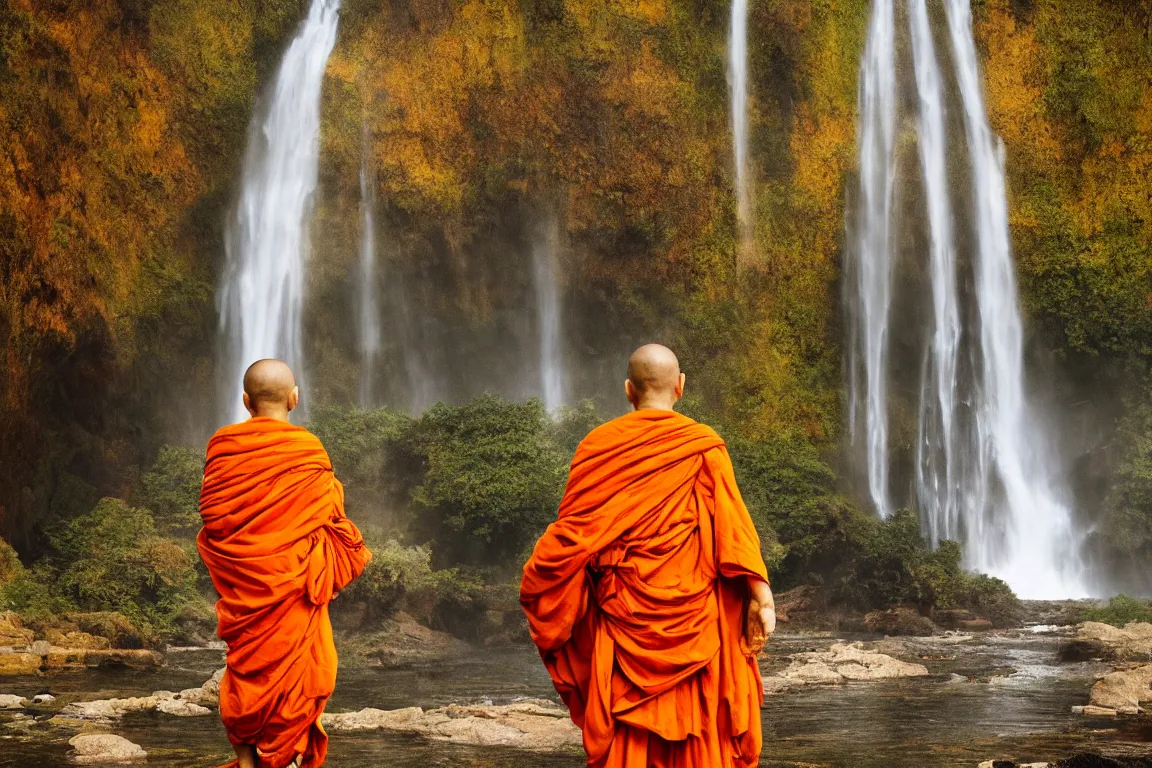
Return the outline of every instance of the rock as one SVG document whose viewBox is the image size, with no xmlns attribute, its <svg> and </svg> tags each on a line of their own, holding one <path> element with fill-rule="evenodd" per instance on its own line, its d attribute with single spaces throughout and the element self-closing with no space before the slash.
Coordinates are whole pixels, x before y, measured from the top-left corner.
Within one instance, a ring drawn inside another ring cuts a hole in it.
<svg viewBox="0 0 1152 768">
<path fill-rule="evenodd" d="M 960 622 L 972 619 L 973 617 L 970 611 L 962 609 L 937 609 L 932 612 L 931 618 L 934 623 L 945 629 L 954 630 L 958 628 Z"/>
<path fill-rule="evenodd" d="M 928 671 L 923 665 L 907 663 L 873 650 L 866 650 L 861 643 L 845 644 L 833 644 L 827 651 L 794 654 L 788 667 L 778 674 L 764 678 L 765 693 L 779 693 L 791 687 L 813 684 L 838 684 L 851 681 L 872 681 L 895 678 L 928 675 Z"/>
<path fill-rule="evenodd" d="M 1090 703 L 1095 706 L 1113 709 L 1118 711 L 1137 713 L 1143 704 L 1152 703 L 1152 664 L 1146 664 L 1127 669 L 1118 669 L 1097 681 L 1091 690 Z"/>
<path fill-rule="evenodd" d="M 552 751 L 581 745 L 581 732 L 571 721 L 566 710 L 545 700 L 528 700 L 501 706 L 453 706 L 425 711 L 417 707 L 389 711 L 370 709 L 350 713 L 326 714 L 322 724 L 331 732 L 380 729 L 421 735 L 431 739 L 478 745 L 503 746 L 535 751 Z"/>
<path fill-rule="evenodd" d="M 144 640 L 135 626 L 122 614 L 115 612 L 70 613 L 64 617 L 71 630 L 80 631 L 109 640 L 111 648 L 138 649 L 144 646 Z"/>
<path fill-rule="evenodd" d="M 35 695 L 32 699 L 32 704 L 45 705 L 53 703 L 56 699 L 56 697 L 50 694 L 44 693 Z"/>
<path fill-rule="evenodd" d="M 778 621 L 786 623 L 790 622 L 795 614 L 802 614 L 810 612 L 818 608 L 823 602 L 819 589 L 813 586 L 807 585 L 798 587 L 775 596 L 775 610 Z"/>
<path fill-rule="evenodd" d="M 25 652 L 7 651 L 0 653 L 0 676 L 37 674 L 40 670 L 42 662 L 42 656 Z"/>
<path fill-rule="evenodd" d="M 88 667 L 111 666 L 125 666 L 135 668 L 146 668 L 163 666 L 164 658 L 161 654 L 155 651 L 143 649 L 109 649 L 105 650 L 93 650 L 85 651 L 85 663 Z"/>
<path fill-rule="evenodd" d="M 1119 713 L 1114 709 L 1091 705 L 1087 705 L 1077 708 L 1083 716 L 1090 717 L 1115 717 Z"/>
<path fill-rule="evenodd" d="M 1113 758 L 1092 754 L 1078 754 L 1072 757 L 1053 763 L 1051 768 L 1152 768 L 1152 758 L 1146 757 L 1119 757 Z"/>
<path fill-rule="evenodd" d="M 1063 643 L 1058 650 L 1058 660 L 1062 662 L 1085 662 L 1100 659 L 1107 659 L 1112 657 L 1113 653 L 1102 641 L 1095 639 L 1082 639 L 1076 638 Z"/>
<path fill-rule="evenodd" d="M 79 764 L 115 764 L 132 762 L 145 759 L 148 755 L 140 746 L 114 734 L 83 734 L 72 738 L 69 743 L 75 751 L 69 755 L 72 762 Z"/>
<path fill-rule="evenodd" d="M 86 661 L 87 651 L 80 649 L 72 649 L 56 647 L 52 647 L 45 658 L 44 664 L 47 669 L 51 670 L 77 668 L 83 668 L 87 666 Z"/>
<path fill-rule="evenodd" d="M 989 631 L 993 629 L 993 623 L 987 619 L 977 618 L 978 619 L 963 620 L 958 622 L 958 629 L 966 632 L 979 631 Z"/>
<path fill-rule="evenodd" d="M 866 614 L 864 618 L 864 624 L 868 631 L 894 636 L 932 636 L 935 632 L 935 626 L 930 619 L 921 615 L 913 609 L 904 607 L 899 607 L 884 611 L 876 611 Z"/>
<path fill-rule="evenodd" d="M 43 640 L 39 640 L 32 643 L 29 647 L 29 651 L 32 653 L 42 657 L 47 656 L 51 648 L 51 644 Z"/>
<path fill-rule="evenodd" d="M 163 699 L 159 700 L 156 706 L 156 710 L 164 714 L 181 717 L 192 717 L 212 714 L 212 710 L 198 704 L 173 697 L 169 699 Z"/>
<path fill-rule="evenodd" d="M 150 711 L 157 709 L 160 700 L 154 696 L 117 699 L 111 699 L 82 702 L 74 702 L 66 706 L 60 713 L 61 717 L 78 720 L 93 721 L 103 721 L 122 718 L 127 713 Z"/>
<path fill-rule="evenodd" d="M 7 694 L 0 694 L 0 710 L 17 710 L 24 709 L 28 703 L 27 699 L 15 695 Z"/>
<path fill-rule="evenodd" d="M 1122 661 L 1152 661 L 1152 624 L 1143 622 L 1131 622 L 1123 629 L 1097 622 L 1085 622 L 1077 627 L 1077 640 L 1089 642 L 1101 648 L 1100 658 Z"/>
<path fill-rule="evenodd" d="M 103 637 L 98 637 L 89 633 L 80 631 L 65 631 L 55 628 L 45 629 L 44 636 L 45 640 L 53 646 L 61 648 L 91 650 L 104 650 L 111 647 L 110 639 Z"/>
<path fill-rule="evenodd" d="M 23 627 L 21 620 L 15 613 L 9 612 L 0 613 L 0 647 L 23 648 L 32 643 L 35 637 L 34 632 Z"/>
</svg>

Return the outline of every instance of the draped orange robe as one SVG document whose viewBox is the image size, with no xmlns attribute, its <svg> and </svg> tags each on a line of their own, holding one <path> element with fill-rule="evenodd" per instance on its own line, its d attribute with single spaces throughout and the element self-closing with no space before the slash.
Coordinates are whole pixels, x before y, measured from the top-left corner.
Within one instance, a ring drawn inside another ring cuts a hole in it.
<svg viewBox="0 0 1152 768">
<path fill-rule="evenodd" d="M 524 569 L 520 595 L 533 638 L 557 689 L 582 732 L 588 765 L 598 768 L 741 768 L 757 765 L 762 744 L 760 712 L 764 694 L 756 660 L 742 642 L 751 576 L 768 582 L 758 537 L 738 491 L 725 444 L 712 429 L 670 411 L 639 410 L 591 431 L 577 450 L 557 520 L 548 527 Z"/>
<path fill-rule="evenodd" d="M 303 753 L 303 766 L 321 766 L 326 758 L 328 740 L 319 720 L 336 682 L 337 662 L 328 609 L 332 597 L 359 575 L 371 557 L 356 526 L 344 515 L 344 493 L 321 442 L 304 428 L 269 418 L 255 418 L 219 430 L 209 443 L 200 506 L 204 525 L 198 536 L 198 548 L 221 598 L 217 601 L 218 636 L 227 643 L 227 669 L 220 685 L 220 714 L 232 744 L 256 745 L 262 767 L 283 768 Z"/>
</svg>

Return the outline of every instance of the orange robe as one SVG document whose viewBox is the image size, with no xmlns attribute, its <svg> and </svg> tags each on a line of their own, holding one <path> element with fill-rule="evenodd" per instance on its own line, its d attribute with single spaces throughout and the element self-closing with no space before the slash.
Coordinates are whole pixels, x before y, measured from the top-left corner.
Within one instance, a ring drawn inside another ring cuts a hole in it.
<svg viewBox="0 0 1152 768">
<path fill-rule="evenodd" d="M 320 766 L 325 761 L 328 740 L 319 720 L 336 682 L 337 659 L 328 612 L 330 599 L 359 575 L 371 557 L 356 526 L 344 515 L 344 493 L 321 442 L 304 428 L 270 418 L 257 418 L 219 430 L 209 443 L 200 507 L 204 525 L 198 536 L 198 548 L 220 596 L 217 607 L 219 637 L 227 643 L 227 668 L 220 687 L 220 713 L 231 743 L 255 745 L 265 768 L 284 768 L 299 754 L 305 755 L 303 766 Z"/>
<path fill-rule="evenodd" d="M 757 766 L 762 743 L 760 713 L 764 693 L 756 660 L 742 641 L 749 594 L 748 576 L 768 581 L 757 534 L 739 494 L 723 440 L 712 429 L 670 411 L 640 410 L 591 431 L 576 452 L 558 518 L 545 532 L 524 570 L 520 596 L 534 640 L 557 689 L 582 732 L 588 765 L 598 768 L 722 768 Z"/>
</svg>

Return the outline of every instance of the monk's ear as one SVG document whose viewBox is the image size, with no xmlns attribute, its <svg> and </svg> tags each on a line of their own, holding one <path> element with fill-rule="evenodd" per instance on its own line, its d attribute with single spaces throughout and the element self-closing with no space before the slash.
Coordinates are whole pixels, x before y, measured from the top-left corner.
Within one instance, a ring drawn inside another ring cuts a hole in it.
<svg viewBox="0 0 1152 768">
<path fill-rule="evenodd" d="M 299 390 L 298 386 L 294 386 L 288 398 L 287 407 L 289 412 L 293 411 L 298 406 L 299 400 Z"/>
<path fill-rule="evenodd" d="M 678 400 L 682 398 L 684 393 L 686 381 L 686 374 L 682 373 L 679 376 L 677 384 L 674 391 L 676 399 Z"/>
<path fill-rule="evenodd" d="M 635 408 L 638 402 L 638 395 L 632 382 L 630 379 L 626 379 L 624 389 L 627 400 L 634 406 Z"/>
<path fill-rule="evenodd" d="M 248 411 L 253 418 L 256 414 L 251 404 L 250 398 L 247 392 L 244 392 L 242 397 L 244 408 Z"/>
</svg>

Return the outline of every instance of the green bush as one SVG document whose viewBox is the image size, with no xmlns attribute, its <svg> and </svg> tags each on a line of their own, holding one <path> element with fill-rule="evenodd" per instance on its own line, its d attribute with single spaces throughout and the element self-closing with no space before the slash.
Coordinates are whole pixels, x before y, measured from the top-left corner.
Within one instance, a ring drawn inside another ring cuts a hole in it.
<svg viewBox="0 0 1152 768">
<path fill-rule="evenodd" d="M 1122 594 L 1110 599 L 1109 603 L 1105 606 L 1085 610 L 1080 617 L 1080 621 L 1093 621 L 1105 623 L 1118 627 L 1123 627 L 1132 622 L 1145 622 L 1152 623 L 1152 601 L 1143 600 Z"/>
<path fill-rule="evenodd" d="M 158 535 L 152 515 L 147 509 L 129 507 L 122 500 L 102 499 L 90 513 L 50 528 L 46 532 L 54 553 L 33 568 L 31 581 L 18 598 L 17 610 L 51 610 L 58 612 L 74 607 L 84 612 L 118 612 L 127 617 L 147 634 L 161 634 L 171 631 L 174 619 L 189 601 L 197 598 L 196 573 L 188 553 L 178 542 Z"/>
<path fill-rule="evenodd" d="M 432 544 L 437 563 L 509 564 L 528 542 L 535 540 L 550 521 L 554 520 L 565 481 L 568 458 L 553 440 L 551 419 L 539 400 L 513 404 L 493 395 L 484 395 L 460 406 L 435 405 L 417 421 L 408 440 L 409 449 L 420 461 L 424 472 L 411 494 L 422 532 Z"/>
<path fill-rule="evenodd" d="M 363 607 L 362 626 L 373 626 L 390 617 L 399 610 L 406 608 L 406 600 L 418 603 L 420 594 L 435 590 L 436 583 L 431 566 L 431 554 L 428 548 L 419 546 L 405 547 L 395 541 L 388 541 L 384 546 L 371 546 L 373 558 L 360 577 L 342 593 L 336 607 L 340 611 L 346 611 L 345 606 L 357 605 Z"/>
<path fill-rule="evenodd" d="M 195 535 L 201 526 L 201 517 L 199 511 L 199 497 L 204 469 L 205 459 L 203 450 L 172 446 L 164 446 L 160 451 L 156 460 L 147 473 L 143 475 L 132 501 L 151 510 L 157 528 L 168 535 L 190 537 Z"/>
</svg>

